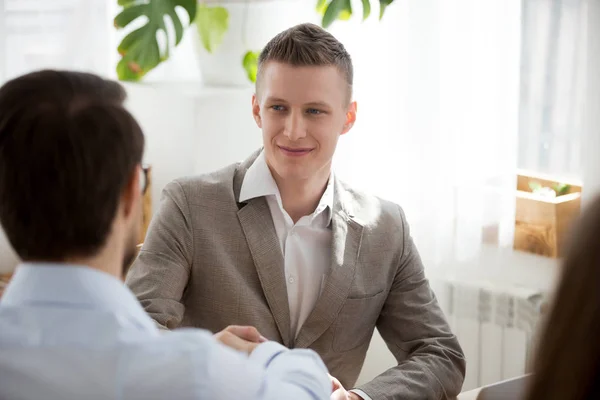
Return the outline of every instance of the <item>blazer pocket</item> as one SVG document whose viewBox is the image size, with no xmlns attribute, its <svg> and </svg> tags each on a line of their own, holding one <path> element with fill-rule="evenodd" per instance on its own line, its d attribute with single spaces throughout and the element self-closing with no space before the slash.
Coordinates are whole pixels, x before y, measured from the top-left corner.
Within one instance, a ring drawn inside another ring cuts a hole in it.
<svg viewBox="0 0 600 400">
<path fill-rule="evenodd" d="M 376 294 L 367 297 L 351 298 L 347 298 L 336 320 L 335 324 L 333 342 L 333 350 L 337 352 L 344 352 L 352 350 L 362 345 L 368 340 L 370 340 L 385 299 L 386 291 L 382 291 Z"/>
</svg>

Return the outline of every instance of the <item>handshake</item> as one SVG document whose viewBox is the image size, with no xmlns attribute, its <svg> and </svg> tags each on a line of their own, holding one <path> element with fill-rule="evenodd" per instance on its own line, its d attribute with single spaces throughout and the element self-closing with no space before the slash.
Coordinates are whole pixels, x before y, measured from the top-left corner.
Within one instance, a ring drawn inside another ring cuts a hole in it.
<svg viewBox="0 0 600 400">
<path fill-rule="evenodd" d="M 252 326 L 240 326 L 232 325 L 213 335 L 219 342 L 233 349 L 250 355 L 256 347 L 268 340 L 258 332 L 256 328 Z M 330 400 L 361 400 L 361 397 L 352 392 L 348 392 L 335 377 L 328 375 L 332 384 L 332 392 Z"/>
</svg>

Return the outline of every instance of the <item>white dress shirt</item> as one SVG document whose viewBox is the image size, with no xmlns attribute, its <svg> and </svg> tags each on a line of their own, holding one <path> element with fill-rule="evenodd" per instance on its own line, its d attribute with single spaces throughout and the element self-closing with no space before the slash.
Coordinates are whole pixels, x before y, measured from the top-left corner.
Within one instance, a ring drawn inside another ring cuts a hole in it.
<svg viewBox="0 0 600 400">
<path fill-rule="evenodd" d="M 331 214 L 333 206 L 333 174 L 331 174 L 328 184 L 315 211 L 310 215 L 301 217 L 295 224 L 283 207 L 280 193 L 275 181 L 271 174 L 263 152 L 261 153 L 246 173 L 240 191 L 240 202 L 262 196 L 266 197 L 284 258 L 284 264 L 290 313 L 291 331 L 297 335 L 304 322 L 313 309 L 320 294 L 324 280 L 331 263 L 331 252 L 332 232 L 329 226 L 331 221 Z"/>
<path fill-rule="evenodd" d="M 28 399 L 141 399 L 281 399 L 283 394 L 288 399 L 329 399 L 331 387 L 326 368 L 315 352 L 308 350 L 288 350 L 273 341 L 259 345 L 250 356 L 232 350 L 216 342 L 208 331 L 193 329 L 184 329 L 161 333 L 130 291 L 122 282 L 105 273 L 85 267 L 60 264 L 26 264 L 19 266 L 0 303 L 0 399 Z"/>
</svg>

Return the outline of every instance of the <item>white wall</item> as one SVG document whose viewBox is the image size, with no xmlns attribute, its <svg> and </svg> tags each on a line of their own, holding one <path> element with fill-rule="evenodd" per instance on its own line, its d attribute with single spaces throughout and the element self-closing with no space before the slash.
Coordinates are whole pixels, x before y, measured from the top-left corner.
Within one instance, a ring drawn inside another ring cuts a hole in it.
<svg viewBox="0 0 600 400">
<path fill-rule="evenodd" d="M 125 84 L 128 94 L 127 107 L 139 122 L 145 134 L 146 144 L 145 162 L 152 165 L 153 181 L 153 210 L 158 206 L 162 188 L 169 182 L 178 177 L 214 171 L 236 161 L 241 161 L 261 145 L 261 135 L 252 117 L 251 110 L 252 88 L 207 89 L 195 83 L 156 84 Z"/>
<path fill-rule="evenodd" d="M 190 174 L 193 170 L 194 161 L 191 146 L 194 137 L 195 103 L 179 93 L 175 93 L 164 90 L 160 91 L 149 85 L 139 85 L 125 84 L 128 95 L 126 106 L 139 122 L 146 136 L 146 145 L 144 162 L 152 165 L 152 187 L 153 207 L 156 209 L 162 188 L 171 180 L 177 177 Z"/>
</svg>

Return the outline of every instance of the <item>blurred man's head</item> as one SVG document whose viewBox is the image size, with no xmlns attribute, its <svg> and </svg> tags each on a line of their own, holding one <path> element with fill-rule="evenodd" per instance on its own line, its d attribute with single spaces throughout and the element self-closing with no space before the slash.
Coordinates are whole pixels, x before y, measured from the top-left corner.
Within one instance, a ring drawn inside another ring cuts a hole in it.
<svg viewBox="0 0 600 400">
<path fill-rule="evenodd" d="M 265 155 L 270 168 L 280 179 L 305 180 L 317 176 L 329 177 L 331 163 L 339 137 L 350 130 L 356 118 L 356 103 L 352 102 L 353 67 L 350 55 L 339 41 L 327 31 L 314 24 L 300 24 L 280 33 L 267 44 L 260 54 L 255 95 L 253 99 L 253 113 L 258 126 L 262 129 Z"/>
<path fill-rule="evenodd" d="M 12 246 L 23 261 L 68 262 L 96 257 L 102 253 L 110 254 L 128 265 L 135 253 L 135 246 L 141 226 L 141 187 L 143 178 L 140 166 L 143 154 L 144 138 L 140 127 L 123 106 L 126 95 L 120 84 L 90 74 L 47 70 L 25 75 L 10 81 L 0 88 L 0 221 Z"/>
</svg>

